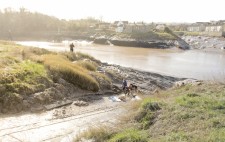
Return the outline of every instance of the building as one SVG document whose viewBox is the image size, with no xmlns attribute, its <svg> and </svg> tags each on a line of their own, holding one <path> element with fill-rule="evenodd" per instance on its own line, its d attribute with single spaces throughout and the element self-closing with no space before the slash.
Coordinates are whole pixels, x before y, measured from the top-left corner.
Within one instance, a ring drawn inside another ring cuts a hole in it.
<svg viewBox="0 0 225 142">
<path fill-rule="evenodd" d="M 154 28 L 152 24 L 146 24 L 142 22 L 140 23 L 131 23 L 125 26 L 124 31 L 122 32 L 127 33 L 135 33 L 133 32 L 138 33 L 142 33 L 147 32 L 151 30 L 153 30 L 153 28 Z"/>
<path fill-rule="evenodd" d="M 197 32 L 202 35 L 209 36 L 225 36 L 225 20 L 221 20 L 219 21 L 202 22 L 197 22 L 187 27 L 187 31 L 190 32 Z"/>
</svg>

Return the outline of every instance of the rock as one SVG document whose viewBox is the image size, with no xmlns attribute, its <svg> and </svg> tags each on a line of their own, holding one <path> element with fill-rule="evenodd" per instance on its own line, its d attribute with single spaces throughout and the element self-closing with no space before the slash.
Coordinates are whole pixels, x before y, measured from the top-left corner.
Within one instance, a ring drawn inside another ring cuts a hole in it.
<svg viewBox="0 0 225 142">
<path fill-rule="evenodd" d="M 108 90 L 106 91 L 102 94 L 109 95 L 113 95 L 114 93 L 114 91 Z"/>
<path fill-rule="evenodd" d="M 175 82 L 175 87 L 181 87 L 188 84 L 195 86 L 197 85 L 201 85 L 202 81 L 197 80 L 193 79 L 186 79 L 184 80 Z"/>
<path fill-rule="evenodd" d="M 126 97 L 124 95 L 122 96 L 117 97 L 122 101 L 125 102 L 126 101 Z"/>
<path fill-rule="evenodd" d="M 24 109 L 30 108 L 30 104 L 27 100 L 23 100 L 23 104 L 22 102 L 23 106 Z"/>
<path fill-rule="evenodd" d="M 73 105 L 80 106 L 87 106 L 90 105 L 86 102 L 82 101 L 75 101 L 74 100 Z"/>
<path fill-rule="evenodd" d="M 63 98 L 64 97 L 63 93 L 60 92 L 60 91 L 53 87 L 52 87 L 50 88 L 49 88 L 42 92 L 37 93 L 36 92 L 33 96 L 34 103 L 47 104 L 54 101 L 54 100 L 58 100 Z M 58 86 L 63 88 L 65 87 L 62 86 Z M 63 89 L 62 90 L 63 92 Z"/>
<path fill-rule="evenodd" d="M 52 104 L 47 105 L 43 106 L 46 108 L 44 109 L 50 110 L 56 108 L 57 108 L 68 105 L 72 104 L 72 101 L 70 100 L 64 100 L 62 101 L 58 101 Z"/>
<path fill-rule="evenodd" d="M 16 104 L 16 110 L 14 111 L 19 112 L 23 110 L 23 104 Z"/>
<path fill-rule="evenodd" d="M 183 40 L 177 40 L 176 44 L 178 48 L 186 50 L 186 49 L 190 49 L 190 47 L 188 43 L 187 43 Z"/>
<path fill-rule="evenodd" d="M 37 107 L 33 107 L 31 108 L 31 112 L 39 112 L 44 110 L 44 107 L 43 106 L 39 106 Z"/>
</svg>

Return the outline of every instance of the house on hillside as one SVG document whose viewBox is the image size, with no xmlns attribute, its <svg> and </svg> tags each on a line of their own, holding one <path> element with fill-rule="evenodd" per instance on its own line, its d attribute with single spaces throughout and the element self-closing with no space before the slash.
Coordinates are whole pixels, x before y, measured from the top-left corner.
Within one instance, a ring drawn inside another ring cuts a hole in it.
<svg viewBox="0 0 225 142">
<path fill-rule="evenodd" d="M 122 32 L 127 33 L 135 33 L 133 32 L 138 33 L 142 33 L 147 32 L 153 29 L 153 25 L 151 24 L 146 24 L 142 22 L 140 23 L 131 23 L 125 26 L 124 31 Z"/>
<path fill-rule="evenodd" d="M 159 31 L 164 31 L 164 30 L 166 26 L 165 24 L 156 24 L 155 29 Z"/>
<path fill-rule="evenodd" d="M 184 23 L 182 24 L 171 24 L 167 26 L 173 31 L 187 31 L 187 27 L 190 25 Z"/>
<path fill-rule="evenodd" d="M 188 25 L 187 31 L 192 32 L 199 32 L 199 34 L 200 34 L 208 36 L 225 36 L 225 20 L 221 20 L 219 21 L 202 22 L 197 22 L 189 26 Z"/>
<path fill-rule="evenodd" d="M 207 22 L 197 22 L 193 24 L 191 24 L 188 28 L 187 26 L 187 31 L 192 32 L 204 32 L 206 27 L 206 25 L 210 24 Z"/>
<path fill-rule="evenodd" d="M 126 26 L 127 24 L 128 26 L 128 21 L 116 21 L 113 23 L 113 27 L 114 27 L 116 32 L 121 32 L 119 33 L 123 32 Z"/>
</svg>

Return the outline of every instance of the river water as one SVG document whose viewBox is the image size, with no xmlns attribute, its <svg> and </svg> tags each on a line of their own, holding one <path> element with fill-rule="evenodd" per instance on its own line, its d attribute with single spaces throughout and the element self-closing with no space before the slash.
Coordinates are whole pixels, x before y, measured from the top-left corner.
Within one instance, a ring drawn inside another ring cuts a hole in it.
<svg viewBox="0 0 225 142">
<path fill-rule="evenodd" d="M 225 50 L 215 50 L 211 49 L 203 50 L 189 50 L 185 51 L 174 48 L 172 49 L 157 49 L 126 47 L 106 45 L 97 45 L 90 42 L 82 41 L 73 41 L 75 44 L 75 51 L 79 51 L 94 56 L 95 58 L 107 63 L 121 65 L 121 66 L 130 67 L 141 70 L 153 72 L 177 77 L 192 78 L 203 80 L 210 80 L 225 81 Z M 61 43 L 46 42 L 28 41 L 16 42 L 23 45 L 33 46 L 47 49 L 58 52 L 65 51 L 69 51 L 69 41 L 64 41 Z"/>
</svg>

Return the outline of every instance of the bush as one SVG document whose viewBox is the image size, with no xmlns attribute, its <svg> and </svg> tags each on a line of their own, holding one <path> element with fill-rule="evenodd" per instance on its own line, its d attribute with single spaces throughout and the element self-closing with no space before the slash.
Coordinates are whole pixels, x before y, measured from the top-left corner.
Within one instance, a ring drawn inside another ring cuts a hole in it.
<svg viewBox="0 0 225 142">
<path fill-rule="evenodd" d="M 97 142 L 104 142 L 108 140 L 112 135 L 115 132 L 108 127 L 102 126 L 100 127 L 94 128 L 90 128 L 86 131 L 82 133 L 76 137 L 75 141 L 81 141 L 81 139 L 85 139 L 87 140 L 91 139 Z"/>
</svg>

